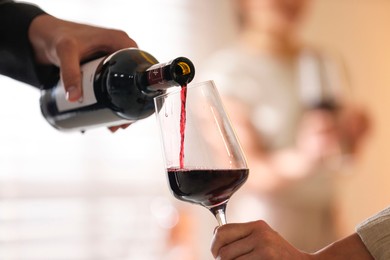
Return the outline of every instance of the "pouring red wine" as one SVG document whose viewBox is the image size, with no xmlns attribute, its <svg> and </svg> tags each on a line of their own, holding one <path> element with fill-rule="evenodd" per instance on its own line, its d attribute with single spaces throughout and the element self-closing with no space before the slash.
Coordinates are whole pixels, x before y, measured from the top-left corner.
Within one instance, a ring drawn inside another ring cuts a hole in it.
<svg viewBox="0 0 390 260">
<path fill-rule="evenodd" d="M 244 184 L 248 177 L 249 172 L 245 158 L 236 136 L 224 109 L 216 87 L 212 81 L 209 81 L 189 86 L 183 85 L 180 91 L 171 92 L 155 98 L 155 107 L 162 140 L 168 183 L 173 194 L 177 199 L 206 207 L 213 213 L 220 225 L 226 224 L 225 209 L 230 197 Z"/>
</svg>

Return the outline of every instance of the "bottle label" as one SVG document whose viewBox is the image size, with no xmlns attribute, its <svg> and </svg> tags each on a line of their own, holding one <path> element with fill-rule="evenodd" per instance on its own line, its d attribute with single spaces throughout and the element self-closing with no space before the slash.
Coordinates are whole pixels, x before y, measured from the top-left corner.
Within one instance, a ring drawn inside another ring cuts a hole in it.
<svg viewBox="0 0 390 260">
<path fill-rule="evenodd" d="M 92 61 L 85 64 L 81 66 L 82 84 L 82 88 L 83 94 L 82 99 L 76 102 L 70 102 L 66 99 L 66 95 L 62 79 L 61 78 L 54 90 L 54 94 L 58 110 L 61 112 L 75 109 L 91 105 L 96 103 L 97 101 L 94 91 L 94 79 L 96 70 L 98 66 L 104 58 L 104 57 Z"/>
<path fill-rule="evenodd" d="M 164 68 L 172 63 L 172 61 L 170 61 L 166 63 L 161 63 L 155 64 L 150 67 L 146 70 L 147 72 L 147 78 L 149 85 L 159 84 L 163 84 L 165 83 L 164 74 Z"/>
<path fill-rule="evenodd" d="M 156 64 L 150 67 L 147 71 L 147 78 L 149 85 L 157 84 L 163 81 L 164 77 L 163 72 L 163 68 L 164 68 L 166 64 L 162 63 L 164 64 Z"/>
</svg>

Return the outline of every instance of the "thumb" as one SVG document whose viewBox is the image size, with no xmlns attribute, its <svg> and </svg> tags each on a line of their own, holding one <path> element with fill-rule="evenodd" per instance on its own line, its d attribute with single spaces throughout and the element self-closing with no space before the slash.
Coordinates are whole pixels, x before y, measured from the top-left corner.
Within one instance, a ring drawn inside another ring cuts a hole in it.
<svg viewBox="0 0 390 260">
<path fill-rule="evenodd" d="M 72 42 L 66 41 L 67 42 L 62 42 L 57 45 L 57 55 L 59 59 L 59 63 L 61 72 L 61 75 L 65 90 L 68 101 L 74 102 L 80 100 L 82 97 L 81 74 L 80 67 L 80 59 L 77 48 L 76 44 Z"/>
</svg>

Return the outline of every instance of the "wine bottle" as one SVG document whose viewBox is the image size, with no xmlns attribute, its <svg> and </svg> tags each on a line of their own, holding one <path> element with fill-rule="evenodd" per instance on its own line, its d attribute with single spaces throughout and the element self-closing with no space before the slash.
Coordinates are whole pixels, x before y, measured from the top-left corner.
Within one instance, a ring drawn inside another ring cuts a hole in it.
<svg viewBox="0 0 390 260">
<path fill-rule="evenodd" d="M 195 72 L 194 66 L 188 58 L 180 57 L 166 63 L 159 63 L 153 56 L 146 52 L 135 48 L 128 48 L 116 52 L 108 56 L 91 61 L 81 65 L 83 94 L 82 100 L 75 102 L 67 102 L 65 91 L 61 80 L 54 87 L 42 90 L 40 101 L 42 114 L 51 125 L 62 131 L 82 131 L 101 126 L 112 126 L 133 123 L 154 113 L 154 107 L 153 98 L 164 93 L 170 87 L 187 85 L 194 78 Z"/>
</svg>

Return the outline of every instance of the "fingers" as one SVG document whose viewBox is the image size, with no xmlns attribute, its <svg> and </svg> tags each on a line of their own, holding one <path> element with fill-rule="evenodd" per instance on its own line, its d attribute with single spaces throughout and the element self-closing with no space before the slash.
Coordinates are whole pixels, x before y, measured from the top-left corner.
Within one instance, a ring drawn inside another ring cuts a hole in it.
<svg viewBox="0 0 390 260">
<path fill-rule="evenodd" d="M 125 129 L 129 126 L 131 125 L 129 124 L 123 124 L 123 125 L 108 127 L 109 130 L 113 133 L 115 133 L 118 129 L 122 128 L 120 129 Z"/>
<path fill-rule="evenodd" d="M 108 49 L 107 50 L 108 52 L 112 52 L 116 51 L 120 49 L 132 47 L 138 47 L 136 42 L 128 36 L 125 32 L 118 30 L 110 30 L 110 32 L 108 36 L 109 41 L 107 45 Z"/>
<path fill-rule="evenodd" d="M 218 257 L 222 260 L 229 259 L 236 259 L 240 257 L 243 259 L 249 254 L 254 251 L 254 249 L 260 241 L 251 241 L 254 239 L 250 236 L 247 236 L 247 237 L 237 240 L 219 249 L 218 253 Z"/>
<path fill-rule="evenodd" d="M 214 257 L 217 257 L 221 248 L 243 238 L 247 236 L 251 233 L 251 229 L 249 229 L 249 227 L 248 223 L 243 223 L 245 224 L 227 224 L 222 226 L 217 229 L 213 238 L 212 243 L 211 250 Z"/>
<path fill-rule="evenodd" d="M 81 36 L 79 37 L 70 37 L 66 35 L 60 38 L 55 44 L 56 52 L 61 70 L 61 74 L 68 100 L 72 102 L 80 100 L 82 97 L 81 74 L 80 69 L 80 61 L 95 53 L 102 51 L 109 53 L 128 47 L 137 47 L 137 44 L 125 32 L 117 30 L 110 30 L 98 28 L 95 33 L 90 34 L 90 39 L 85 39 Z"/>
<path fill-rule="evenodd" d="M 107 29 L 95 28 L 95 30 L 90 37 L 94 38 L 94 42 L 89 42 L 89 45 L 82 45 L 85 49 L 82 55 L 87 56 L 92 55 L 97 52 L 101 52 L 109 54 L 121 49 L 133 47 L 138 47 L 136 42 L 132 39 L 123 31 L 119 30 Z M 81 57 L 84 58 L 86 57 Z"/>
<path fill-rule="evenodd" d="M 266 240 L 269 236 L 266 234 L 275 233 L 265 222 L 260 220 L 260 221 L 251 222 L 240 224 L 228 224 L 221 227 L 217 230 L 214 236 L 211 249 L 213 256 L 219 259 L 251 259 L 252 253 L 261 245 L 262 247 L 262 240 Z"/>
<path fill-rule="evenodd" d="M 119 126 L 111 126 L 113 127 L 108 127 L 109 130 L 113 133 L 114 133 L 120 128 L 122 127 Z"/>
<path fill-rule="evenodd" d="M 80 59 L 79 54 L 78 47 L 77 43 L 73 40 L 68 38 L 63 38 L 57 43 L 56 48 L 56 52 L 59 60 L 61 71 L 62 80 L 64 85 L 65 90 L 67 99 L 72 102 L 79 101 L 82 97 L 81 77 L 80 66 Z"/>
<path fill-rule="evenodd" d="M 244 239 L 252 234 L 255 229 L 259 232 L 263 232 L 263 230 L 270 230 L 269 226 L 263 221 L 255 221 L 257 222 L 252 222 L 241 224 L 227 224 L 217 229 L 212 242 L 211 250 L 214 257 L 217 257 L 219 254 L 221 249 L 226 246 L 238 241 Z M 225 248 L 224 250 L 229 250 Z M 246 253 L 246 248 L 244 250 Z"/>
</svg>

